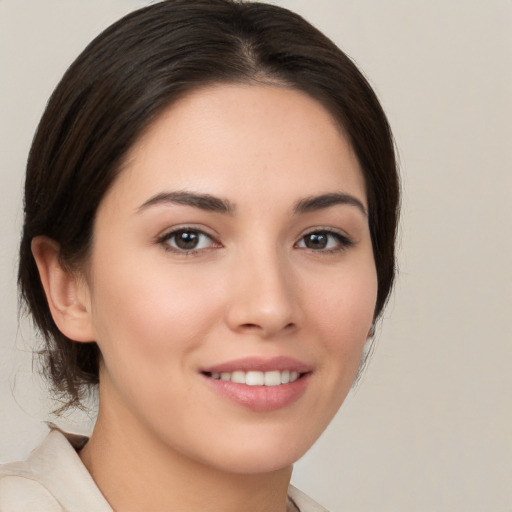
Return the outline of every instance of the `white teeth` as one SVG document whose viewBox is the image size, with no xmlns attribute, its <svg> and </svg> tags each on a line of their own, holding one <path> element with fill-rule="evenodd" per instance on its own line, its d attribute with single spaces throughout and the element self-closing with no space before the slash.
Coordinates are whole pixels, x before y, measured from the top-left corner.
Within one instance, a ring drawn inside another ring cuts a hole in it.
<svg viewBox="0 0 512 512">
<path fill-rule="evenodd" d="M 288 370 L 280 371 L 275 370 L 266 372 L 256 371 L 247 371 L 249 372 L 240 371 L 216 373 L 211 373 L 210 377 L 217 380 L 230 381 L 236 383 L 252 386 L 276 386 L 293 382 L 299 378 L 300 374 L 296 371 L 292 371 Z"/>
<path fill-rule="evenodd" d="M 262 373 L 264 372 L 254 371 L 250 371 L 245 374 L 245 379 L 243 383 L 244 383 L 251 386 L 255 385 L 259 385 L 260 386 L 265 384 L 265 374 Z M 233 381 L 233 376 L 232 379 Z"/>
<path fill-rule="evenodd" d="M 235 371 L 231 373 L 231 381 L 235 383 L 244 384 L 246 383 L 246 376 L 245 372 L 241 371 Z"/>
<path fill-rule="evenodd" d="M 281 384 L 281 372 L 277 371 L 268 371 L 270 372 L 265 372 L 264 377 L 264 384 L 267 386 L 277 386 Z"/>
</svg>

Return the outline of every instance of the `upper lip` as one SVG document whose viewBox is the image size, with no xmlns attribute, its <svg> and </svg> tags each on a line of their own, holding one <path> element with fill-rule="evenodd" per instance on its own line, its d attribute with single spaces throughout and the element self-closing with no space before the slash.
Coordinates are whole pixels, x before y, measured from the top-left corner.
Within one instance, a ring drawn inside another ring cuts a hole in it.
<svg viewBox="0 0 512 512">
<path fill-rule="evenodd" d="M 280 356 L 271 358 L 255 357 L 249 357 L 241 358 L 202 368 L 200 372 L 207 373 L 230 373 L 236 371 L 259 371 L 263 372 L 272 371 L 283 371 L 288 370 L 300 373 L 307 373 L 312 371 L 312 366 L 293 358 L 285 356 Z"/>
</svg>

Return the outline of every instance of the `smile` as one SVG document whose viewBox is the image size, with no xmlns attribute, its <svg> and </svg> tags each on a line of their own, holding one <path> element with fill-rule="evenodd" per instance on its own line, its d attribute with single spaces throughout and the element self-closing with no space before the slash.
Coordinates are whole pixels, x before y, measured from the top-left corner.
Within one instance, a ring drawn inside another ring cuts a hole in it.
<svg viewBox="0 0 512 512">
<path fill-rule="evenodd" d="M 231 382 L 239 384 L 244 384 L 250 386 L 278 386 L 295 382 L 301 375 L 300 373 L 294 370 L 285 370 L 281 371 L 277 370 L 269 371 L 247 371 L 238 370 L 231 372 L 205 372 L 205 375 L 213 379 Z"/>
<path fill-rule="evenodd" d="M 267 358 L 257 357 L 245 357 L 223 362 L 199 369 L 209 388 L 217 395 L 230 402 L 256 412 L 271 412 L 291 405 L 303 395 L 309 386 L 314 369 L 311 364 L 291 357 L 281 356 Z"/>
</svg>

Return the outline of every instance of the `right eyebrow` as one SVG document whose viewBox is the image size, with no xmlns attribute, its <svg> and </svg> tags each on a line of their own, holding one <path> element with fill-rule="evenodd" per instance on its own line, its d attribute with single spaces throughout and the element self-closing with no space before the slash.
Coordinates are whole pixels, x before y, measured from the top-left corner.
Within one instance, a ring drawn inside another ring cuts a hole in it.
<svg viewBox="0 0 512 512">
<path fill-rule="evenodd" d="M 154 195 L 137 208 L 136 212 L 140 212 L 152 206 L 159 204 L 176 204 L 190 206 L 204 210 L 209 211 L 226 214 L 233 214 L 235 209 L 234 205 L 230 201 L 208 194 L 204 194 L 185 191 L 175 191 L 171 192 L 164 192 Z"/>
</svg>

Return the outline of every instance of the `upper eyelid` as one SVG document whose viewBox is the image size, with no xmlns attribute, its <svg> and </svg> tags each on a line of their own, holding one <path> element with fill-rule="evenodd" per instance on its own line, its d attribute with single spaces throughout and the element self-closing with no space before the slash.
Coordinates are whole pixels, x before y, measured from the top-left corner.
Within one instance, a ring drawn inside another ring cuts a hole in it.
<svg viewBox="0 0 512 512">
<path fill-rule="evenodd" d="M 321 232 L 333 234 L 338 235 L 349 240 L 352 240 L 352 236 L 350 235 L 344 230 L 338 228 L 323 226 L 314 226 L 316 227 L 309 228 L 305 230 L 299 235 L 298 239 L 299 239 L 310 234 Z"/>
<path fill-rule="evenodd" d="M 158 242 L 168 238 L 172 235 L 182 231 L 194 231 L 203 234 L 207 236 L 213 240 L 218 242 L 219 236 L 204 227 L 192 224 L 185 224 L 181 225 L 177 225 L 172 227 L 169 227 L 161 231 L 155 238 Z"/>
</svg>

